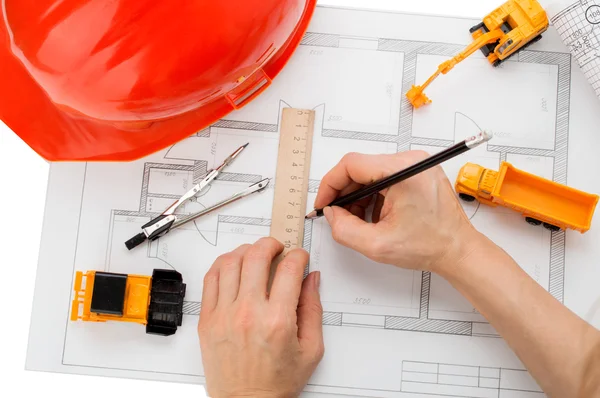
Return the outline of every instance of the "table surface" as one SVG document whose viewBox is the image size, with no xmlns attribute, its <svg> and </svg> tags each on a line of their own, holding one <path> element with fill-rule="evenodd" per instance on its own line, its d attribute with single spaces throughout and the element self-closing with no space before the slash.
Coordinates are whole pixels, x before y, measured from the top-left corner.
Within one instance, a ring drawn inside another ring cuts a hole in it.
<svg viewBox="0 0 600 398">
<path fill-rule="evenodd" d="M 61 398 L 80 397 L 105 397 L 115 393 L 119 396 L 134 395 L 147 398 L 156 397 L 207 397 L 202 386 L 111 378 L 101 378 L 85 376 L 25 371 L 25 362 L 29 327 L 44 210 L 49 164 L 30 149 L 26 144 L 0 121 L 0 208 L 3 212 L 0 233 L 0 263 L 4 272 L 4 282 L 0 291 L 0 302 L 2 306 L 2 327 L 0 331 L 2 353 L 0 357 L 0 396 L 38 396 L 51 391 L 61 394 Z M 319 0 L 318 5 L 340 6 L 479 18 L 498 6 L 503 1 L 479 0 Z"/>
</svg>

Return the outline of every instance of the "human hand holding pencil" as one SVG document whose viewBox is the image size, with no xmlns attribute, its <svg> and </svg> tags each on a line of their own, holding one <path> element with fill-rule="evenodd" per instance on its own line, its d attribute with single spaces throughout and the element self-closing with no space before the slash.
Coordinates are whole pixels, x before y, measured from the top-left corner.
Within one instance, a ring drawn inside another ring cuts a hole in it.
<svg viewBox="0 0 600 398">
<path fill-rule="evenodd" d="M 435 271 L 446 264 L 450 264 L 468 248 L 468 236 L 476 232 L 465 214 L 445 173 L 439 165 L 441 158 L 450 158 L 447 151 L 440 152 L 441 156 L 430 156 L 422 151 L 410 151 L 402 153 L 383 155 L 348 154 L 322 179 L 314 206 L 322 211 L 332 229 L 333 238 L 339 243 L 357 251 L 374 261 L 406 268 Z M 381 186 L 380 181 L 390 181 L 390 176 L 397 178 L 399 170 L 412 174 L 412 178 L 404 178 L 401 182 L 388 183 L 375 193 L 377 197 L 371 223 L 365 222 L 365 213 L 373 194 L 355 201 L 340 201 L 339 198 L 350 197 L 348 193 L 359 192 L 354 197 L 362 197 L 366 191 L 365 187 Z M 482 134 L 476 145 L 489 140 L 490 136 Z M 456 148 L 464 153 L 464 148 L 457 144 Z"/>
<path fill-rule="evenodd" d="M 327 205 L 342 207 L 356 203 L 388 188 L 420 173 L 445 161 L 461 154 L 491 139 L 492 135 L 486 132 L 481 132 L 479 135 L 472 136 L 457 144 L 430 157 L 425 158 L 417 163 L 413 164 L 373 182 L 368 185 L 344 195 L 336 199 Z M 323 216 L 323 208 L 317 208 L 306 216 L 307 219 L 319 218 Z"/>
</svg>

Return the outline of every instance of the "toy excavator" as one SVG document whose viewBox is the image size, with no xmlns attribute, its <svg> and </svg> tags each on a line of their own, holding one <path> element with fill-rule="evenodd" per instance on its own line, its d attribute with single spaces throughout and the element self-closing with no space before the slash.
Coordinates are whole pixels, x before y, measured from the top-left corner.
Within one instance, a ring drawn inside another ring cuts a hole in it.
<svg viewBox="0 0 600 398">
<path fill-rule="evenodd" d="M 432 102 L 424 93 L 424 89 L 440 74 L 446 74 L 455 66 L 480 48 L 492 66 L 496 67 L 519 51 L 541 39 L 541 34 L 548 29 L 549 23 L 546 12 L 536 0 L 509 0 L 484 18 L 483 22 L 471 28 L 470 32 L 474 41 L 455 57 L 439 65 L 438 70 L 421 86 L 414 86 L 405 94 L 415 109 Z"/>
</svg>

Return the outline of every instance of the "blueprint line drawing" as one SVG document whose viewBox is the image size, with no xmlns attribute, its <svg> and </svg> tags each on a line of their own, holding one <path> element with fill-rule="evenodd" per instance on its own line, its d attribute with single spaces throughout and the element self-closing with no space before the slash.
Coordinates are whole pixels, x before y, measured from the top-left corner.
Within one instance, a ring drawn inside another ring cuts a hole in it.
<svg viewBox="0 0 600 398">
<path fill-rule="evenodd" d="M 464 48 L 470 37 L 468 31 L 477 21 L 461 19 L 317 7 L 315 20 L 287 67 L 256 100 L 172 146 L 130 163 L 53 164 L 47 218 L 60 213 L 61 234 L 45 232 L 37 296 L 32 326 L 33 347 L 27 361 L 35 367 L 69 372 L 191 382 L 205 381 L 201 357 L 188 354 L 197 348 L 197 324 L 202 306 L 202 279 L 219 255 L 270 234 L 274 187 L 222 208 L 129 251 L 124 244 L 140 227 L 164 211 L 234 150 L 249 142 L 247 149 L 207 188 L 178 210 L 182 216 L 202 210 L 260 180 L 275 177 L 282 109 L 294 107 L 316 111 L 306 214 L 311 211 L 323 176 L 348 153 L 391 154 L 415 149 L 435 153 L 483 130 L 493 133 L 493 140 L 441 165 L 452 183 L 466 161 L 497 170 L 502 161 L 560 183 L 594 184 L 593 180 L 578 177 L 586 167 L 575 154 L 591 152 L 585 127 L 600 124 L 599 114 L 582 110 L 594 92 L 584 93 L 583 79 L 572 66 L 574 61 L 555 33 L 519 53 L 495 69 L 482 54 L 475 53 L 429 88 L 432 105 L 414 110 L 404 96 L 411 86 L 429 77 L 437 66 Z M 310 255 L 305 272 L 320 271 L 326 356 L 308 384 L 307 392 L 390 398 L 413 398 L 423 396 L 526 398 L 543 396 L 519 361 L 485 318 L 445 280 L 436 274 L 379 264 L 335 242 L 326 219 L 305 220 L 303 247 Z M 134 324 L 70 322 L 68 318 L 74 272 L 90 270 L 149 275 L 158 267 L 180 271 L 187 283 L 183 323 L 173 338 L 163 339 L 148 335 Z M 511 209 L 461 202 L 464 211 L 475 227 L 506 251 L 530 276 L 560 302 L 572 302 L 580 292 L 573 293 L 573 284 L 581 285 L 579 269 L 590 269 L 597 238 L 593 229 L 584 238 L 527 224 L 523 217 Z M 48 345 L 39 325 L 52 322 L 53 343 Z M 445 26 L 448 38 L 426 28 L 434 24 Z M 49 282 L 59 281 L 61 290 Z M 588 312 L 591 302 L 581 305 Z"/>
<path fill-rule="evenodd" d="M 440 311 L 430 312 L 432 290 L 436 287 L 429 272 L 413 273 L 412 277 L 415 290 L 406 315 L 396 315 L 393 311 L 388 313 L 382 308 L 375 314 L 358 306 L 338 305 L 347 309 L 343 311 L 326 311 L 323 318 L 324 326 L 355 326 L 424 332 L 493 337 L 498 336 L 480 316 L 471 317 L 474 310 L 470 309 L 467 317 L 450 317 L 444 316 L 440 319 Z M 553 65 L 556 69 L 556 82 L 554 147 L 550 149 L 509 145 L 487 144 L 486 153 L 498 155 L 499 162 L 512 155 L 550 159 L 554 162 L 550 177 L 560 183 L 566 183 L 570 79 L 570 54 L 526 50 L 517 54 L 510 62 L 540 65 Z M 347 140 L 392 143 L 398 152 L 418 148 L 440 150 L 451 146 L 469 133 L 481 130 L 480 126 L 466 114 L 457 111 L 453 116 L 455 129 L 452 139 L 417 136 L 413 131 L 415 111 L 406 99 L 401 99 L 397 134 L 329 128 L 324 118 L 320 119 L 320 136 L 343 142 Z M 338 49 L 344 41 L 348 42 L 344 48 L 351 48 L 356 41 L 370 41 L 376 45 L 366 51 L 362 46 L 356 48 L 365 52 L 373 51 L 399 53 L 403 55 L 401 91 L 406 92 L 416 81 L 419 56 L 442 56 L 449 57 L 462 49 L 459 45 L 386 39 L 359 38 L 309 32 L 301 43 L 302 47 Z M 160 179 L 183 179 L 185 188 L 197 182 L 206 175 L 209 159 L 194 159 L 192 164 L 145 163 L 139 213 L 114 210 L 113 217 L 140 217 L 144 221 L 156 216 L 166 205 L 165 199 L 176 200 L 179 195 L 161 191 Z M 559 300 L 563 301 L 565 231 L 548 232 L 546 238 L 550 254 L 548 258 L 548 291 Z M 250 120 L 231 120 L 225 119 L 202 131 L 189 140 L 209 139 L 225 132 L 248 131 L 276 134 L 279 130 L 279 123 L 262 123 Z M 240 231 L 243 225 L 263 226 L 262 233 L 266 233 L 270 223 L 268 219 L 219 215 L 215 230 L 198 230 L 206 242 L 216 248 L 219 231 L 232 225 Z M 238 173 L 225 173 L 218 180 L 244 183 L 260 181 L 265 175 Z M 306 220 L 304 248 L 312 254 L 314 221 Z M 160 259 L 173 267 L 160 253 L 161 239 L 148 247 L 148 257 Z M 200 301 L 187 301 L 184 310 L 186 315 L 199 315 Z M 191 161 L 176 154 L 177 150 L 171 147 L 164 159 Z M 320 180 L 312 178 L 309 185 L 309 193 L 317 193 Z M 327 115 L 328 108 L 327 103 L 314 106 Z M 280 107 L 291 106 L 284 98 L 279 98 Z M 458 126 L 462 124 L 472 124 L 470 132 Z M 358 302 L 368 303 L 369 298 L 357 298 Z M 338 300 L 331 303 L 349 304 Z M 111 270 L 110 261 L 105 269 Z M 313 267 L 309 264 L 307 274 Z M 207 238 L 214 233 L 214 239 Z"/>
<path fill-rule="evenodd" d="M 474 398 L 501 398 L 504 392 L 520 392 L 521 396 L 534 398 L 545 396 L 527 372 L 519 369 L 511 369 L 422 362 L 414 361 L 403 361 L 402 372 L 402 382 L 401 391 L 422 394 L 450 395 L 454 397 Z"/>
</svg>

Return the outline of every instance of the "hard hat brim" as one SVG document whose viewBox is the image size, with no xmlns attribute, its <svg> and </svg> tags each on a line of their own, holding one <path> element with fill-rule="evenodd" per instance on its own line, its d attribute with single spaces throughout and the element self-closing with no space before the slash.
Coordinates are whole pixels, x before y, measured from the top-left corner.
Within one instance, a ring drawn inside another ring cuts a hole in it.
<svg viewBox="0 0 600 398">
<path fill-rule="evenodd" d="M 172 145 L 211 125 L 237 108 L 227 96 L 219 97 L 199 108 L 169 119 L 149 122 L 135 128 L 126 128 L 119 124 L 98 120 L 69 111 L 54 103 L 32 77 L 11 50 L 11 42 L 3 14 L 0 12 L 0 93 L 0 119 L 39 155 L 47 161 L 130 161 L 142 158 Z M 269 79 L 273 79 L 279 74 L 299 45 L 308 27 L 316 5 L 316 0 L 307 0 L 305 10 L 295 30 L 284 45 L 263 65 L 262 71 Z M 244 105 L 264 91 L 266 85 L 244 101 Z"/>
</svg>

